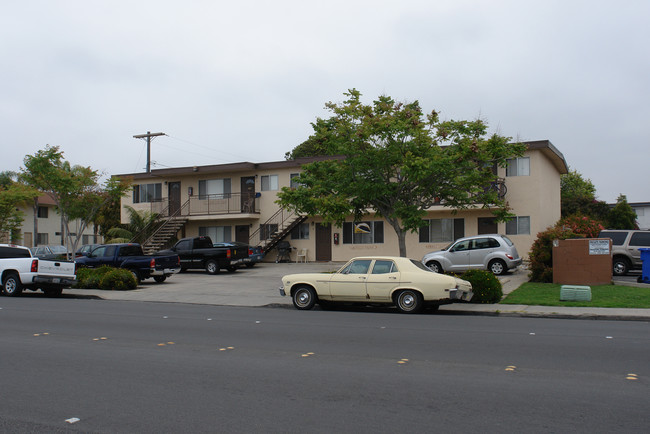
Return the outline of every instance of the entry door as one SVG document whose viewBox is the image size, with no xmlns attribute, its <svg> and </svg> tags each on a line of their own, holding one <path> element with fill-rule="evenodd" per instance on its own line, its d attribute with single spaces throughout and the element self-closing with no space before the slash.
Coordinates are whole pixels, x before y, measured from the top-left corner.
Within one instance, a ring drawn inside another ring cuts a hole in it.
<svg viewBox="0 0 650 434">
<path fill-rule="evenodd" d="M 255 191 L 255 179 L 254 175 L 249 177 L 241 177 L 241 213 L 251 213 L 255 211 L 254 201 L 256 192 Z"/>
<path fill-rule="evenodd" d="M 249 242 L 249 230 L 250 226 L 248 225 L 236 225 L 235 228 L 235 241 L 240 242 L 242 242 L 248 244 Z"/>
<path fill-rule="evenodd" d="M 181 182 L 168 182 L 168 190 L 169 206 L 168 208 L 169 212 L 169 216 L 171 216 L 178 212 L 181 206 Z"/>
<path fill-rule="evenodd" d="M 315 250 L 316 248 L 315 257 L 315 261 L 332 261 L 331 231 L 331 225 L 324 225 L 316 222 L 316 243 Z"/>
</svg>

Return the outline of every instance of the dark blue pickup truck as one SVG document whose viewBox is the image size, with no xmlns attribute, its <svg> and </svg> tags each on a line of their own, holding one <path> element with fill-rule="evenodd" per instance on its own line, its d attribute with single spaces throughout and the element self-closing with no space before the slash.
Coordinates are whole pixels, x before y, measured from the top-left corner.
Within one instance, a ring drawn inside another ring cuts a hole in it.
<svg viewBox="0 0 650 434">
<path fill-rule="evenodd" d="M 79 267 L 95 268 L 104 265 L 127 269 L 131 272 L 139 283 L 142 280 L 153 277 L 156 282 L 161 283 L 168 277 L 180 271 L 180 259 L 177 254 L 161 255 L 144 255 L 140 244 L 129 243 L 127 244 L 112 244 L 100 245 L 94 249 L 86 256 L 82 256 L 75 259 Z"/>
</svg>

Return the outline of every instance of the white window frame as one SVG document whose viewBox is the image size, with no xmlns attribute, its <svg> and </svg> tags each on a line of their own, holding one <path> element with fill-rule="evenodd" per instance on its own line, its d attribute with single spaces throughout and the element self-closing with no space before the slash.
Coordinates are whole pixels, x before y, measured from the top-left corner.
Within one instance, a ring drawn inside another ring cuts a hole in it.
<svg viewBox="0 0 650 434">
<path fill-rule="evenodd" d="M 261 175 L 261 191 L 275 191 L 279 190 L 279 175 Z"/>
<path fill-rule="evenodd" d="M 520 158 L 509 159 L 507 160 L 506 175 L 507 177 L 522 176 L 530 176 L 530 157 L 518 157 Z"/>
<path fill-rule="evenodd" d="M 530 235 L 530 229 L 531 225 L 530 216 L 518 216 L 506 222 L 506 235 Z"/>
</svg>

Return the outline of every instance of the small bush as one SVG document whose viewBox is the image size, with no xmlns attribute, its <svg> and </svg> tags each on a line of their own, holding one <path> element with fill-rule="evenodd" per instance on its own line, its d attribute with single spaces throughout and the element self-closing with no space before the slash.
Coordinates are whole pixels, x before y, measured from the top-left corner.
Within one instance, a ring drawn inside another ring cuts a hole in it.
<svg viewBox="0 0 650 434">
<path fill-rule="evenodd" d="M 459 277 L 462 279 L 468 281 L 472 284 L 472 290 L 474 294 L 471 300 L 472 303 L 498 303 L 501 299 L 503 295 L 502 286 L 501 282 L 490 272 L 485 270 L 468 270 Z"/>
<path fill-rule="evenodd" d="M 105 290 L 131 290 L 136 288 L 137 284 L 136 280 L 130 271 L 123 269 L 113 269 L 101 277 L 99 288 Z"/>
<path fill-rule="evenodd" d="M 76 272 L 76 277 L 77 281 L 74 286 L 75 288 L 92 289 L 105 289 L 102 284 L 104 277 L 116 271 L 125 272 L 132 278 L 133 278 L 130 272 L 112 267 L 108 266 L 103 266 L 96 268 L 79 268 Z M 133 288 L 123 288 L 126 289 L 135 289 Z M 107 289 L 113 289 L 112 287 Z"/>
</svg>

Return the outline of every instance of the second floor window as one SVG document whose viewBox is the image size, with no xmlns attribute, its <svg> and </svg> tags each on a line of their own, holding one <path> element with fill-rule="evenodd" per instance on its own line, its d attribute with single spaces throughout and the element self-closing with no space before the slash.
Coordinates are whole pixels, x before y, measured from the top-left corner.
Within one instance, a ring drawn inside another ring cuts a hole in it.
<svg viewBox="0 0 650 434">
<path fill-rule="evenodd" d="M 506 172 L 506 176 L 510 177 L 515 176 L 530 176 L 530 157 L 521 157 L 523 158 L 508 159 L 507 162 Z"/>
<path fill-rule="evenodd" d="M 224 179 L 199 180 L 199 199 L 216 198 L 229 198 L 231 193 L 231 178 L 222 178 Z"/>
<path fill-rule="evenodd" d="M 151 184 L 141 184 L 133 186 L 133 203 L 140 203 L 153 202 L 162 200 L 162 183 L 153 183 Z"/>
<path fill-rule="evenodd" d="M 48 218 L 48 208 L 43 206 L 38 206 L 37 215 L 38 218 Z"/>
<path fill-rule="evenodd" d="M 265 175 L 261 176 L 261 190 L 264 191 L 275 191 L 279 190 L 279 186 L 278 175 Z"/>
<path fill-rule="evenodd" d="M 290 188 L 295 189 L 300 185 L 297 181 L 298 178 L 300 174 L 298 173 L 293 173 L 291 174 L 290 175 Z"/>
</svg>

